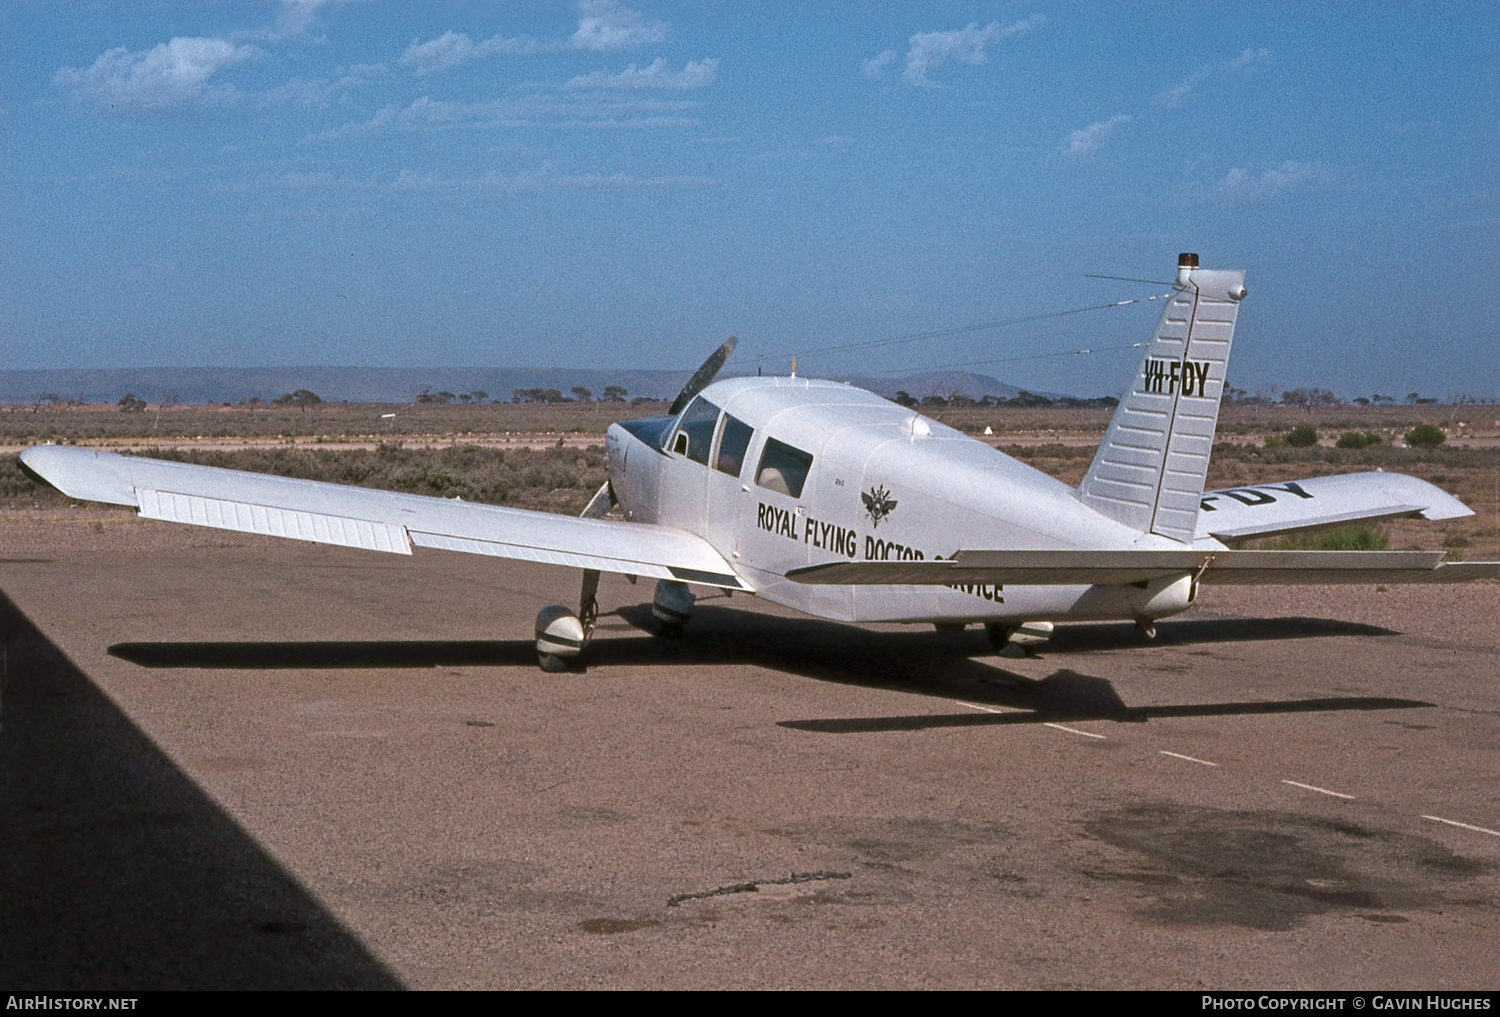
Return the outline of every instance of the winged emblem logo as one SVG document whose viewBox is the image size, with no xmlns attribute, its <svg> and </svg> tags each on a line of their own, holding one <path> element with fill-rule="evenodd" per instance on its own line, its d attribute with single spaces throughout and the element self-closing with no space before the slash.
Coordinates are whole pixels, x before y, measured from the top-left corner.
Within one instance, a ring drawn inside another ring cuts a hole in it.
<svg viewBox="0 0 1500 1017">
<path fill-rule="evenodd" d="M 865 493 L 861 493 L 861 498 L 866 509 L 873 526 L 877 528 L 882 520 L 888 517 L 897 505 L 897 501 L 890 497 L 890 492 L 883 486 L 875 486 Z"/>
</svg>

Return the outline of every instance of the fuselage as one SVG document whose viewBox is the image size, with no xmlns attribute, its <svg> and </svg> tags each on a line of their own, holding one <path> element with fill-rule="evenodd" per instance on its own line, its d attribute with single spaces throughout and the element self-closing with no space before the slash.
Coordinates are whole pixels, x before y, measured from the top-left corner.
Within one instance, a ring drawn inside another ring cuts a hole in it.
<svg viewBox="0 0 1500 1017">
<path fill-rule="evenodd" d="M 707 387 L 680 415 L 612 424 L 606 437 L 611 484 L 627 519 L 672 526 L 705 537 L 758 596 L 813 615 L 847 621 L 968 622 L 1160 617 L 1186 608 L 1191 591 L 1185 583 L 1174 598 L 1161 590 L 1076 586 L 1013 587 L 811 586 L 784 578 L 790 569 L 836 561 L 948 558 L 960 549 L 1121 550 L 1183 546 L 1113 521 L 1079 502 L 1073 488 L 935 420 L 850 385 L 809 378 L 730 378 Z"/>
</svg>

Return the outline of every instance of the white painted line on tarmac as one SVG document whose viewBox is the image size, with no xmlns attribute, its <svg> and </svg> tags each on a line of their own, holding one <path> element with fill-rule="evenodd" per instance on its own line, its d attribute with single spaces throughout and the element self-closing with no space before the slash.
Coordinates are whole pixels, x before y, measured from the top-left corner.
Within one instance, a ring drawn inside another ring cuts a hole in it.
<svg viewBox="0 0 1500 1017">
<path fill-rule="evenodd" d="M 1353 800 L 1355 796 L 1293 781 L 1283 779 L 1281 782 L 1292 786 L 1347 800 Z"/>
<path fill-rule="evenodd" d="M 989 713 L 998 714 L 1017 712 L 1031 712 L 1015 708 L 997 708 L 971 703 L 964 701 L 954 701 L 957 705 Z"/>
<path fill-rule="evenodd" d="M 1500 831 L 1485 828 L 1439 817 L 1430 815 L 1423 815 L 1421 818 L 1461 828 L 1494 836 L 1500 837 Z"/>
<path fill-rule="evenodd" d="M 1106 736 L 1077 729 L 1054 723 L 1044 723 L 1045 726 L 1073 734 L 1096 739 L 1104 740 Z"/>
<path fill-rule="evenodd" d="M 1221 764 L 1165 750 L 1160 750 L 1160 754 L 1166 755 L 1175 758 L 1192 762 L 1211 767 L 1217 767 Z"/>
</svg>

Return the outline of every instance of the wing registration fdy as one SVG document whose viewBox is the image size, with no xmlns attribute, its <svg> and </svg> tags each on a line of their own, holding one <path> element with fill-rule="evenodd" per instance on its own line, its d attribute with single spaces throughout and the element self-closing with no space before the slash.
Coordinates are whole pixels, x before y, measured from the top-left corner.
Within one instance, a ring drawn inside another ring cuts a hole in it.
<svg viewBox="0 0 1500 1017">
<path fill-rule="evenodd" d="M 1473 514 L 1453 496 L 1417 478 L 1376 471 L 1206 492 L 1204 486 L 1238 311 L 1246 294 L 1243 271 L 1203 270 L 1194 254 L 1183 254 L 1174 288 L 1133 380 L 1081 485 L 1069 486 L 929 417 L 847 384 L 794 376 L 713 380 L 735 347 L 731 338 L 696 373 L 666 414 L 612 424 L 606 435 L 609 478 L 579 518 L 125 456 L 73 447 L 37 446 L 20 455 L 24 470 L 74 498 L 133 506 L 143 517 L 402 554 L 426 547 L 583 569 L 579 611 L 553 605 L 540 611 L 535 628 L 541 667 L 561 671 L 584 651 L 594 632 L 599 574 L 606 571 L 657 579 L 652 611 L 668 627 L 689 622 L 696 585 L 752 594 L 818 617 L 848 622 L 930 623 L 944 629 L 983 623 L 997 649 L 1045 638 L 1056 621 L 1132 620 L 1151 636 L 1155 620 L 1187 610 L 1203 583 L 1278 584 L 1449 582 L 1500 576 L 1500 563 L 1443 563 L 1443 553 L 1230 550 L 1224 541 L 1399 516 L 1446 519 Z M 617 505 L 624 519 L 602 518 Z"/>
</svg>

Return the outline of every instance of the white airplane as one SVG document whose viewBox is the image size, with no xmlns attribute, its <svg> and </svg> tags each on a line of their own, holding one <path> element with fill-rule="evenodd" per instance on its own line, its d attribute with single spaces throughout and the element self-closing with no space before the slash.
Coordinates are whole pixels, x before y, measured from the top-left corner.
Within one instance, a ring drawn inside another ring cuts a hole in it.
<svg viewBox="0 0 1500 1017">
<path fill-rule="evenodd" d="M 1458 499 L 1417 478 L 1378 471 L 1207 492 L 1203 491 L 1245 273 L 1200 269 L 1197 255 L 1183 254 L 1172 295 L 1083 482 L 1075 489 L 935 420 L 847 384 L 794 376 L 713 380 L 736 344 L 730 339 L 700 368 L 666 414 L 610 425 L 606 437 L 609 478 L 579 518 L 161 461 L 71 447 L 37 446 L 20 455 L 23 469 L 73 498 L 134 506 L 142 517 L 403 554 L 417 546 L 583 568 L 580 610 L 553 605 L 540 611 L 535 628 L 540 666 L 561 671 L 584 650 L 593 633 L 601 571 L 656 578 L 653 614 L 667 626 L 689 621 L 696 585 L 752 594 L 818 617 L 840 621 L 929 623 L 946 630 L 982 623 L 1001 652 L 1046 638 L 1056 621 L 1127 620 L 1154 637 L 1154 621 L 1187 610 L 1202 583 L 1269 584 L 1447 582 L 1500 576 L 1500 563 L 1442 563 L 1443 553 L 1230 550 L 1224 541 L 1414 514 L 1432 520 L 1473 515 Z M 624 520 L 601 518 L 618 504 Z"/>
</svg>

